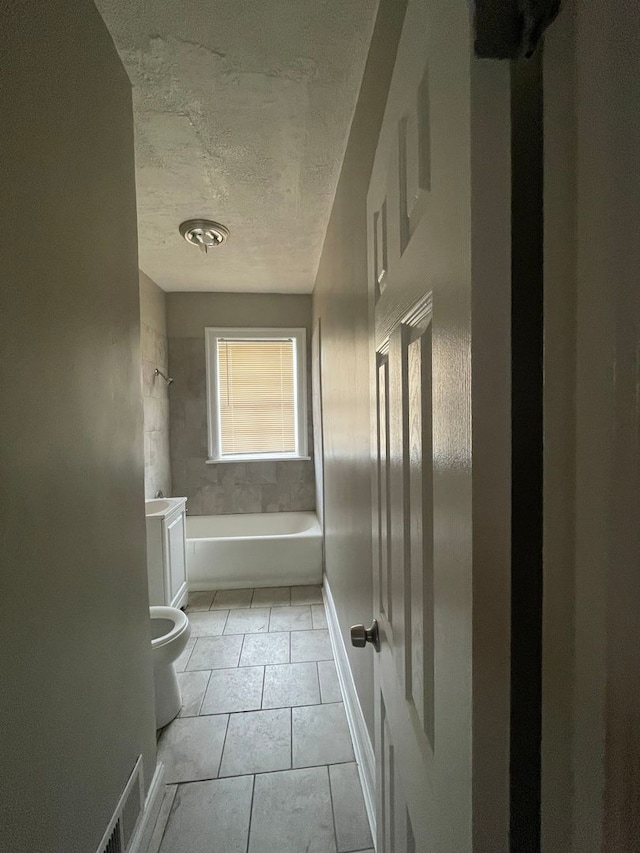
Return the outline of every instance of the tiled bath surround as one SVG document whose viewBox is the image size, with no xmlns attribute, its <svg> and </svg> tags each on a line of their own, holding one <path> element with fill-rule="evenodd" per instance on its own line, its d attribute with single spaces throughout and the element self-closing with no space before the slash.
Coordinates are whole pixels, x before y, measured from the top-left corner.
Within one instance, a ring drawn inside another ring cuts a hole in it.
<svg viewBox="0 0 640 853">
<path fill-rule="evenodd" d="M 141 359 L 144 420 L 145 498 L 153 498 L 159 489 L 166 495 L 171 495 L 171 481 L 169 435 L 169 404 L 168 387 L 165 381 L 154 375 L 156 367 L 168 376 L 168 353 L 166 327 L 166 294 L 141 270 L 139 274 L 140 286 Z"/>
<path fill-rule="evenodd" d="M 285 296 L 273 294 L 171 293 L 167 297 L 169 368 L 174 381 L 170 390 L 170 429 L 171 469 L 173 494 L 188 497 L 188 513 L 195 515 L 291 511 L 307 511 L 315 509 L 315 488 L 313 460 L 264 461 L 208 464 L 206 378 L 204 329 L 208 326 L 253 327 L 307 327 L 309 348 L 310 300 L 305 296 Z M 309 449 L 312 454 L 310 367 L 308 373 Z"/>
</svg>

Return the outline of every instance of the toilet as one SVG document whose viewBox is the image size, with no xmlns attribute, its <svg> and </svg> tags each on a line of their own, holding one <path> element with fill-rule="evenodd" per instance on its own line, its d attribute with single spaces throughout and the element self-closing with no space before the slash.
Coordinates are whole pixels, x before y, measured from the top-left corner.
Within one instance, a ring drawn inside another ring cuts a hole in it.
<svg viewBox="0 0 640 853">
<path fill-rule="evenodd" d="M 177 608 L 165 606 L 153 606 L 149 608 L 151 621 L 152 639 L 152 655 L 154 674 L 156 714 L 156 728 L 163 728 L 176 717 L 180 710 L 182 701 L 174 663 L 184 650 L 190 635 L 190 625 L 187 615 Z"/>
</svg>

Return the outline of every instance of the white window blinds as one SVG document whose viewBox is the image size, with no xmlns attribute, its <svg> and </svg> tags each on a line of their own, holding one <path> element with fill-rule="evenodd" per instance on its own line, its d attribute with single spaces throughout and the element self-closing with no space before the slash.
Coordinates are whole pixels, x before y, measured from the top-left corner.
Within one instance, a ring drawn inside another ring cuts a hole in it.
<svg viewBox="0 0 640 853">
<path fill-rule="evenodd" d="M 291 340 L 227 340 L 220 337 L 217 341 L 217 365 L 219 404 L 220 450 L 222 456 L 251 454 L 296 453 L 296 411 L 295 342 Z"/>
</svg>

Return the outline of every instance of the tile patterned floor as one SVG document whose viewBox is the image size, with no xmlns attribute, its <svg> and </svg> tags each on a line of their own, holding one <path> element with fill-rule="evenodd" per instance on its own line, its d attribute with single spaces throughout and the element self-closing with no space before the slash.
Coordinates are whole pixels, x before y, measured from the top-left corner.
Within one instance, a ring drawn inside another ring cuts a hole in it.
<svg viewBox="0 0 640 853">
<path fill-rule="evenodd" d="M 158 758 L 164 763 L 173 804 L 159 847 L 161 853 L 374 853 L 361 788 L 331 648 L 320 587 L 290 587 L 191 593 L 187 609 L 192 627 L 192 636 L 176 667 L 183 697 L 182 713 L 161 733 Z"/>
</svg>

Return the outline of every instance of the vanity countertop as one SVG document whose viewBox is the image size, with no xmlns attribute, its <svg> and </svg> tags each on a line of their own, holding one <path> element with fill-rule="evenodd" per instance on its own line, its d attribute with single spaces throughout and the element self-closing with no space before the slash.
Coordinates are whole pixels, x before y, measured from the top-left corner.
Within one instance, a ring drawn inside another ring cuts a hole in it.
<svg viewBox="0 0 640 853">
<path fill-rule="evenodd" d="M 169 498 L 162 498 L 147 500 L 145 502 L 145 513 L 147 518 L 162 518 L 172 513 L 178 508 L 184 506 L 187 500 L 187 497 L 173 497 Z"/>
</svg>

